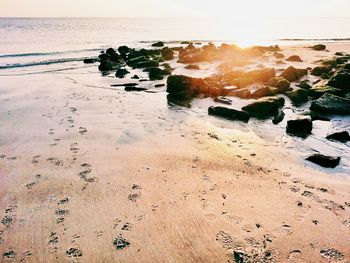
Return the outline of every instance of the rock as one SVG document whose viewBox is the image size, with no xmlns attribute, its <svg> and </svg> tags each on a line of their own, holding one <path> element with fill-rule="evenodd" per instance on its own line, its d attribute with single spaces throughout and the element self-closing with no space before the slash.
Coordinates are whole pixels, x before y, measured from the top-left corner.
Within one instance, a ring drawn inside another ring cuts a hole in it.
<svg viewBox="0 0 350 263">
<path fill-rule="evenodd" d="M 331 68 L 326 66 L 318 66 L 312 69 L 310 74 L 316 76 L 322 76 L 324 74 L 328 74 L 331 70 Z"/>
<path fill-rule="evenodd" d="M 122 250 L 130 246 L 130 241 L 126 240 L 122 235 L 117 236 L 114 240 L 113 243 L 113 244 L 117 250 Z"/>
<path fill-rule="evenodd" d="M 85 58 L 83 62 L 86 64 L 90 64 L 94 63 L 98 61 L 97 59 L 87 58 L 86 60 Z"/>
<path fill-rule="evenodd" d="M 274 115 L 272 119 L 272 123 L 276 125 L 277 124 L 283 121 L 283 120 L 285 116 L 285 114 L 280 108 L 275 115 Z"/>
<path fill-rule="evenodd" d="M 192 43 L 193 42 L 187 41 L 183 41 L 179 44 L 188 45 Z"/>
<path fill-rule="evenodd" d="M 165 75 L 168 75 L 172 73 L 164 69 L 165 70 L 156 67 L 152 67 L 144 70 L 144 71 L 148 72 L 150 80 L 162 80 Z"/>
<path fill-rule="evenodd" d="M 107 71 L 114 70 L 121 67 L 123 65 L 121 64 L 113 61 L 105 60 L 101 60 L 100 63 L 99 67 L 98 67 L 100 71 Z"/>
<path fill-rule="evenodd" d="M 251 97 L 254 98 L 259 98 L 267 96 L 271 96 L 278 93 L 278 90 L 272 87 L 270 87 L 264 86 L 266 87 L 261 87 L 256 89 L 256 90 L 251 93 Z"/>
<path fill-rule="evenodd" d="M 132 79 L 139 79 L 139 76 L 137 75 L 135 75 L 130 78 Z"/>
<path fill-rule="evenodd" d="M 97 57 L 101 60 L 107 60 L 107 61 L 111 60 L 111 58 L 109 54 L 103 53 L 101 54 Z"/>
<path fill-rule="evenodd" d="M 317 99 L 319 98 L 326 93 L 333 94 L 338 96 L 342 96 L 343 94 L 343 92 L 339 89 L 333 87 L 327 86 L 317 86 L 310 89 L 309 90 L 309 96 L 315 99 Z"/>
<path fill-rule="evenodd" d="M 301 81 L 298 86 L 303 89 L 304 89 L 308 90 L 312 88 L 312 87 L 308 81 Z"/>
<path fill-rule="evenodd" d="M 286 94 L 292 101 L 292 102 L 296 103 L 300 103 L 307 102 L 308 100 L 308 90 L 303 89 L 299 88 L 298 88 L 291 91 L 286 93 Z"/>
<path fill-rule="evenodd" d="M 280 59 L 285 57 L 284 54 L 277 52 L 276 51 L 273 55 L 276 59 Z"/>
<path fill-rule="evenodd" d="M 166 60 L 172 60 L 174 57 L 174 51 L 171 49 L 167 47 L 165 47 L 161 50 L 161 54 L 165 61 Z"/>
<path fill-rule="evenodd" d="M 326 168 L 334 168 L 339 165 L 341 158 L 339 157 L 328 156 L 320 154 L 314 154 L 312 155 L 307 157 L 306 160 L 307 160 L 314 163 Z"/>
<path fill-rule="evenodd" d="M 182 97 L 183 96 L 194 96 L 201 93 L 206 94 L 208 93 L 208 87 L 206 83 L 203 79 L 199 78 L 192 78 L 187 76 L 181 75 L 172 75 L 174 76 L 169 76 L 167 80 L 167 91 L 170 95 L 178 97 L 178 96 Z"/>
<path fill-rule="evenodd" d="M 336 74 L 328 81 L 327 85 L 340 89 L 345 92 L 349 92 L 350 90 L 350 74 L 348 71 L 344 70 Z"/>
<path fill-rule="evenodd" d="M 350 136 L 348 132 L 347 131 L 344 131 L 340 132 L 336 132 L 328 135 L 325 137 L 329 140 L 335 140 L 339 141 L 344 142 L 350 141 Z"/>
<path fill-rule="evenodd" d="M 248 254 L 245 252 L 241 250 L 234 250 L 233 254 L 233 258 L 235 263 L 250 263 L 251 261 L 251 260 Z"/>
<path fill-rule="evenodd" d="M 222 96 L 218 96 L 220 97 L 215 97 L 214 100 L 216 102 L 224 104 L 230 105 L 232 104 L 232 100 Z"/>
<path fill-rule="evenodd" d="M 224 77 L 230 84 L 236 86 L 240 88 L 246 87 L 254 83 L 264 83 L 268 82 L 271 78 L 275 77 L 275 69 L 273 68 L 265 68 L 267 69 L 252 70 L 254 71 L 244 72 L 238 72 L 234 71 L 226 73 Z"/>
<path fill-rule="evenodd" d="M 292 120 L 288 120 L 287 123 L 287 129 L 286 127 L 287 133 L 294 135 L 300 135 L 302 136 L 310 134 L 312 130 L 312 121 L 310 117 L 306 116 L 300 116 L 297 118 Z"/>
<path fill-rule="evenodd" d="M 303 61 L 300 57 L 296 55 L 294 55 L 290 56 L 288 59 L 287 57 L 287 61 L 294 62 L 303 62 Z"/>
<path fill-rule="evenodd" d="M 121 68 L 117 69 L 116 73 L 116 77 L 120 78 L 124 78 L 126 74 L 127 76 L 128 72 L 129 74 L 130 72 L 124 68 Z"/>
<path fill-rule="evenodd" d="M 279 93 L 283 93 L 287 91 L 290 87 L 290 83 L 286 78 L 282 77 L 273 77 L 275 78 L 271 78 L 268 82 L 269 85 L 275 87 L 279 90 Z"/>
<path fill-rule="evenodd" d="M 130 48 L 126 46 L 122 46 L 118 47 L 118 52 L 121 54 L 126 54 L 130 52 Z"/>
<path fill-rule="evenodd" d="M 142 60 L 144 61 L 137 62 L 133 64 L 133 68 L 144 68 L 157 67 L 159 66 L 159 62 L 158 61 L 150 60 Z"/>
<path fill-rule="evenodd" d="M 164 45 L 165 44 L 161 41 L 157 42 L 156 42 L 152 44 L 152 47 L 163 47 Z"/>
<path fill-rule="evenodd" d="M 305 69 L 299 69 L 295 68 L 292 66 L 290 66 L 282 72 L 281 76 L 288 80 L 288 81 L 293 82 L 297 80 L 306 75 L 307 75 L 307 70 Z"/>
<path fill-rule="evenodd" d="M 197 65 L 192 64 L 185 66 L 185 69 L 199 70 L 201 68 Z"/>
<path fill-rule="evenodd" d="M 254 102 L 249 104 L 246 106 L 242 107 L 242 110 L 247 111 L 252 116 L 261 116 L 261 117 L 273 115 L 276 113 L 279 108 L 283 107 L 284 103 L 284 99 L 281 97 L 277 97 L 273 96 L 271 97 L 267 97 L 261 98 Z"/>
<path fill-rule="evenodd" d="M 134 86 L 125 86 L 124 90 L 127 91 L 144 91 L 148 89 L 146 88 L 145 88 Z"/>
<path fill-rule="evenodd" d="M 326 93 L 323 96 L 316 100 L 312 102 L 310 109 L 313 111 L 322 112 L 322 113 L 331 114 L 346 115 L 350 115 L 350 99 L 343 98 L 332 94 Z"/>
<path fill-rule="evenodd" d="M 125 83 L 123 84 L 113 84 L 110 86 L 115 87 L 134 87 L 138 85 L 137 83 Z"/>
<path fill-rule="evenodd" d="M 228 93 L 228 96 L 234 96 L 240 98 L 246 99 L 251 98 L 251 93 L 249 89 L 245 88 L 244 89 L 234 90 Z"/>
<path fill-rule="evenodd" d="M 314 45 L 312 48 L 313 50 L 318 51 L 324 51 L 326 48 L 326 46 L 322 44 L 316 44 L 318 45 Z"/>
<path fill-rule="evenodd" d="M 248 113 L 245 112 L 223 107 L 216 107 L 212 106 L 208 108 L 208 114 L 226 118 L 232 120 L 238 120 L 246 122 L 248 122 L 250 117 Z"/>
<path fill-rule="evenodd" d="M 107 54 L 111 55 L 116 53 L 116 52 L 113 48 L 109 48 L 106 50 L 106 54 Z"/>
</svg>

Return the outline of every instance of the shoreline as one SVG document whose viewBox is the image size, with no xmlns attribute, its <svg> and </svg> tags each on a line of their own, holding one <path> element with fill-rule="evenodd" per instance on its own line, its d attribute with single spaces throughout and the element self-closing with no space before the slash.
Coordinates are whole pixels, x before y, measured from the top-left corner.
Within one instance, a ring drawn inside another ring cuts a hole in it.
<svg viewBox="0 0 350 263">
<path fill-rule="evenodd" d="M 349 176 L 328 173 L 327 169 L 316 169 L 302 161 L 293 141 L 287 143 L 291 149 L 273 140 L 265 140 L 242 124 L 206 116 L 207 100 L 200 98 L 193 100 L 191 109 L 168 105 L 164 89 L 154 93 L 125 92 L 122 88 L 109 89 L 111 84 L 126 83 L 125 79 L 118 80 L 113 76 L 101 77 L 95 66 L 87 69 L 73 69 L 64 73 L 9 77 L 1 77 L 4 81 L 0 86 L 0 118 L 2 124 L 0 128 L 0 179 L 3 187 L 0 192 L 1 230 L 0 255 L 4 261 L 43 262 L 141 262 L 201 262 L 235 262 L 235 255 L 248 256 L 258 262 L 346 262 L 350 259 L 349 246 L 350 209 Z M 311 51 L 296 47 L 284 53 L 296 53 L 303 57 L 308 57 Z M 329 46 L 330 51 L 338 50 L 339 46 Z M 280 138 L 275 133 L 271 133 L 271 138 Z"/>
</svg>

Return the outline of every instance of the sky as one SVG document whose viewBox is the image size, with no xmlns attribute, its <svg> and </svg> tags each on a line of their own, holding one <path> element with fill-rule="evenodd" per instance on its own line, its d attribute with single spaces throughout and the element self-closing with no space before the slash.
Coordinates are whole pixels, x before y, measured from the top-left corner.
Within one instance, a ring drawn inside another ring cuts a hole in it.
<svg viewBox="0 0 350 263">
<path fill-rule="evenodd" d="M 242 0 L 136 0 L 0 0 L 0 17 L 220 17 L 224 16 L 229 17 L 247 17 L 251 16 L 260 17 L 350 17 L 350 0 Z"/>
</svg>

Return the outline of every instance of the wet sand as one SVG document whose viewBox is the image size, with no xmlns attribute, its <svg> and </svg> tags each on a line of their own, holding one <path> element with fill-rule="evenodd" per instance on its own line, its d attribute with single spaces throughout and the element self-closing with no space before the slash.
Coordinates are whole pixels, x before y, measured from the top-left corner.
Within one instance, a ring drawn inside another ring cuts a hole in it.
<svg viewBox="0 0 350 263">
<path fill-rule="evenodd" d="M 1 182 L 0 201 L 0 261 L 29 262 L 235 262 L 232 251 L 244 251 L 255 262 L 348 262 L 350 258 L 350 176 L 317 169 L 301 160 L 300 156 L 273 143 L 265 141 L 253 133 L 220 127 L 207 120 L 203 120 L 180 108 L 172 108 L 166 103 L 165 93 L 128 93 L 107 88 L 114 78 L 102 78 L 90 68 L 61 73 L 40 74 L 1 78 L 0 91 L 0 178 Z M 297 48 L 291 51 L 305 57 L 307 52 Z M 92 85 L 81 85 L 82 81 Z"/>
</svg>

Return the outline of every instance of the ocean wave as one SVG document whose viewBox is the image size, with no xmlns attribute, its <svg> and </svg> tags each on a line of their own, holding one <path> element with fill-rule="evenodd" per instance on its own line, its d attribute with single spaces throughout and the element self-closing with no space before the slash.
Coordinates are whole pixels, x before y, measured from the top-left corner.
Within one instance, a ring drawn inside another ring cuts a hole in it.
<svg viewBox="0 0 350 263">
<path fill-rule="evenodd" d="M 80 58 L 71 58 L 55 59 L 42 61 L 38 61 L 25 63 L 16 63 L 12 64 L 0 65 L 0 69 L 5 69 L 18 68 L 35 66 L 48 65 L 53 64 L 57 64 L 71 62 L 77 62 L 85 60 L 83 59 L 92 58 L 90 57 L 84 57 Z"/>
<path fill-rule="evenodd" d="M 0 54 L 0 58 L 4 58 L 23 57 L 27 57 L 34 56 L 32 57 L 39 56 L 49 56 L 56 55 L 69 54 L 86 52 L 95 51 L 100 51 L 103 49 L 99 48 L 95 48 L 93 49 L 89 49 L 73 50 L 63 51 L 47 52 L 25 53 L 7 54 Z"/>
</svg>

